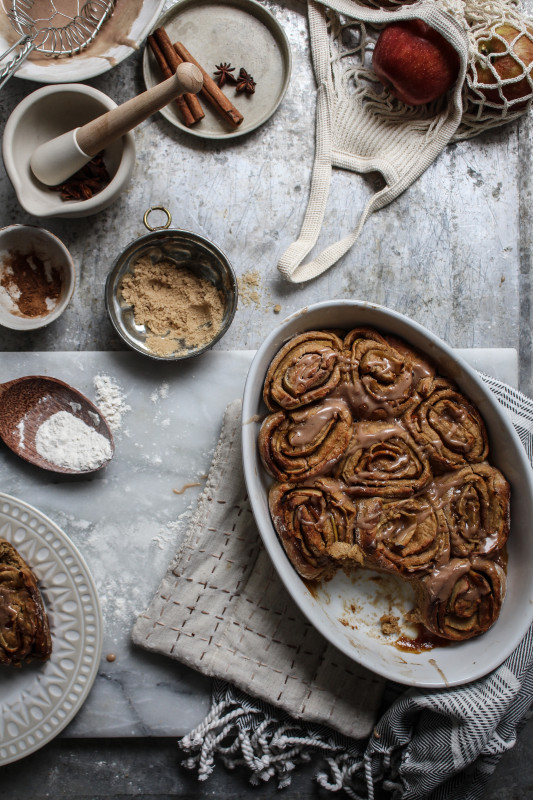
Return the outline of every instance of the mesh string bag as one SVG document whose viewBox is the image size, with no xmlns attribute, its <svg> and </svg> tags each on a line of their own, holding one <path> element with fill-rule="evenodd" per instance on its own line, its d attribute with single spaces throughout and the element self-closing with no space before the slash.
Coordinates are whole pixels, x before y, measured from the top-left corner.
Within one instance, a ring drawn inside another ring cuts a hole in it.
<svg viewBox="0 0 533 800">
<path fill-rule="evenodd" d="M 315 153 L 308 204 L 298 239 L 285 250 L 278 263 L 279 272 L 290 282 L 300 283 L 316 277 L 328 269 L 352 247 L 371 213 L 389 204 L 421 175 L 449 143 L 474 136 L 485 130 L 514 120 L 529 109 L 533 96 L 533 83 L 523 44 L 533 47 L 533 30 L 515 2 L 505 0 L 420 0 L 409 5 L 392 0 L 385 0 L 387 7 L 378 7 L 377 0 L 328 0 L 308 0 L 309 32 L 317 89 Z M 377 79 L 372 69 L 372 52 L 380 31 L 388 22 L 420 18 L 447 39 L 459 54 L 460 67 L 456 84 L 444 97 L 422 106 L 408 106 L 395 98 Z M 350 233 L 327 247 L 309 261 L 305 260 L 318 241 L 322 226 L 334 167 L 362 174 L 381 173 L 383 184 L 367 201 Z M 512 58 L 515 75 L 502 79 L 497 69 L 498 59 Z M 509 42 L 499 31 L 505 22 L 515 33 Z M 513 98 L 513 89 L 518 86 L 520 98 Z"/>
</svg>

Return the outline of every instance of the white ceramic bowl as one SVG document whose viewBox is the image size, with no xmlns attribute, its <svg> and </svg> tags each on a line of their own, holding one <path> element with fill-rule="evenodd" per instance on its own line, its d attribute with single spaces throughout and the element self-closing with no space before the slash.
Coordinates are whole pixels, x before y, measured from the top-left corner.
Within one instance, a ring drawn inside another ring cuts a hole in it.
<svg viewBox="0 0 533 800">
<path fill-rule="evenodd" d="M 24 62 L 15 73 L 16 77 L 47 84 L 85 81 L 109 70 L 123 61 L 137 50 L 160 16 L 165 0 L 117 0 L 113 15 L 106 22 L 90 47 L 74 56 L 55 59 L 41 57 L 36 61 L 32 57 Z M 16 42 L 19 36 L 6 16 L 5 11 L 12 4 L 7 0 L 0 0 L 0 54 Z"/>
<path fill-rule="evenodd" d="M 93 119 L 116 106 L 115 102 L 104 93 L 92 87 L 81 84 L 62 84 L 54 86 L 43 87 L 33 92 L 16 106 L 6 124 L 3 137 L 2 150 L 5 168 L 17 195 L 19 203 L 28 213 L 38 217 L 57 217 L 72 218 L 89 216 L 106 208 L 116 200 L 129 183 L 135 164 L 135 148 L 133 132 L 128 133 L 105 149 L 104 158 L 111 180 L 103 190 L 89 199 L 65 201 L 58 194 L 37 180 L 30 169 L 30 157 L 38 146 Z"/>
<path fill-rule="evenodd" d="M 459 685 L 481 677 L 497 667 L 514 649 L 526 633 L 533 618 L 533 537 L 530 532 L 533 515 L 533 474 L 523 447 L 508 417 L 495 397 L 473 369 L 427 329 L 395 312 L 372 304 L 340 300 L 310 306 L 294 314 L 274 329 L 258 350 L 248 374 L 243 401 L 243 460 L 245 477 L 252 507 L 265 546 L 285 586 L 302 611 L 323 636 L 349 657 L 384 677 L 404 684 L 428 688 Z M 369 326 L 400 337 L 432 359 L 442 374 L 452 379 L 477 406 L 487 425 L 490 443 L 490 461 L 504 473 L 511 485 L 511 530 L 508 545 L 508 586 L 500 617 L 490 630 L 480 637 L 419 653 L 402 652 L 380 631 L 379 620 L 383 613 L 407 611 L 413 602 L 407 584 L 367 570 L 360 570 L 353 578 L 341 573 L 311 591 L 292 567 L 277 536 L 269 514 L 267 493 L 272 481 L 262 466 L 257 447 L 257 438 L 260 422 L 267 412 L 262 400 L 262 386 L 270 362 L 285 341 L 304 331 L 337 328 L 348 330 L 358 326 Z"/>
<path fill-rule="evenodd" d="M 60 272 L 62 285 L 61 295 L 47 314 L 37 317 L 21 316 L 11 298 L 4 288 L 0 287 L 0 324 L 10 329 L 23 331 L 33 330 L 46 326 L 58 318 L 66 308 L 74 292 L 76 275 L 74 263 L 68 250 L 58 237 L 48 231 L 34 226 L 16 224 L 0 229 L 0 280 L 6 268 L 6 256 L 15 253 L 28 256 L 35 255 L 44 262 L 45 266 L 49 265 Z"/>
</svg>

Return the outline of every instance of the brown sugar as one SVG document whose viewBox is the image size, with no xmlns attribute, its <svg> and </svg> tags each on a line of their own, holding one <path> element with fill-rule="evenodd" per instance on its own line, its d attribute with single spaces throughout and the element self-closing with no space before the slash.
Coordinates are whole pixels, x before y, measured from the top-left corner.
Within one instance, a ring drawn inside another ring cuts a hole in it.
<svg viewBox="0 0 533 800">
<path fill-rule="evenodd" d="M 138 259 L 133 268 L 122 280 L 121 291 L 123 300 L 132 306 L 136 324 L 145 326 L 147 332 L 146 345 L 152 353 L 162 356 L 184 353 L 191 349 L 201 348 L 209 343 L 221 328 L 225 308 L 223 294 L 206 279 L 196 274 L 192 270 L 164 259 L 154 264 L 148 255 Z"/>
</svg>

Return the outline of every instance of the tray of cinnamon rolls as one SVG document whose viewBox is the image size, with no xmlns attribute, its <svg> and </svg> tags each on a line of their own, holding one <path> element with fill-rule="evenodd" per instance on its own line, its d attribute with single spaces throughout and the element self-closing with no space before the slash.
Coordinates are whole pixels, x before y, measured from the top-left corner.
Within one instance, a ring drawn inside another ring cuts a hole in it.
<svg viewBox="0 0 533 800">
<path fill-rule="evenodd" d="M 529 526 L 533 504 L 531 469 L 511 420 L 479 376 L 428 330 L 388 309 L 349 300 L 312 305 L 288 319 L 263 343 L 250 369 L 243 401 L 243 463 L 251 504 L 263 541 L 289 593 L 316 628 L 347 655 L 380 674 L 406 684 L 425 686 L 457 685 L 478 678 L 500 664 L 523 636 L 533 615 L 533 544 Z M 383 619 L 395 622 L 385 629 Z"/>
</svg>

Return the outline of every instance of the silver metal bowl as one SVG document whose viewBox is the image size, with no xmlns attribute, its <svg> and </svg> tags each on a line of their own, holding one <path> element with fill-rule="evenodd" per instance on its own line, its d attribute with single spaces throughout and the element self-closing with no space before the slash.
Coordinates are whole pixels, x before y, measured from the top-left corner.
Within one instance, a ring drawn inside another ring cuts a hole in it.
<svg viewBox="0 0 533 800">
<path fill-rule="evenodd" d="M 237 307 L 238 297 L 237 281 L 232 266 L 222 251 L 207 239 L 195 233 L 170 227 L 171 219 L 170 211 L 162 206 L 154 206 L 145 213 L 143 222 L 150 232 L 131 242 L 117 259 L 107 278 L 105 290 L 105 304 L 111 322 L 119 336 L 132 349 L 155 360 L 166 361 L 179 361 L 199 355 L 212 347 L 226 332 L 231 324 Z M 121 289 L 122 281 L 126 274 L 132 274 L 134 266 L 140 257 L 148 255 L 155 264 L 162 259 L 173 262 L 179 267 L 185 267 L 195 274 L 208 281 L 220 291 L 224 299 L 224 313 L 221 326 L 213 332 L 213 337 L 208 343 L 198 347 L 181 348 L 177 351 L 168 355 L 155 354 L 147 345 L 147 337 L 153 334 L 143 325 L 138 325 L 135 320 L 133 307 L 123 299 Z M 165 225 L 157 227 L 150 226 L 149 217 L 153 211 L 163 212 L 167 217 Z"/>
</svg>

